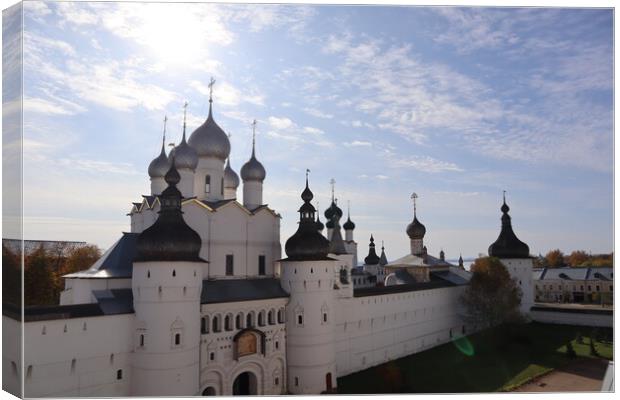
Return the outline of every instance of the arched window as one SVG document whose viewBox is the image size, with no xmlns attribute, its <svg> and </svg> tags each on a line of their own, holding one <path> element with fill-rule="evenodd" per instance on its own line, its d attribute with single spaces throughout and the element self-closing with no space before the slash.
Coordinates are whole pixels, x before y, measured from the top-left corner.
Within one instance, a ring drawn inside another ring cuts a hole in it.
<svg viewBox="0 0 620 400">
<path fill-rule="evenodd" d="M 205 178 L 205 193 L 210 193 L 210 189 L 211 183 L 210 175 L 206 175 Z"/>
<path fill-rule="evenodd" d="M 202 334 L 206 334 L 209 333 L 209 329 L 208 316 L 207 318 L 206 316 L 201 318 L 201 332 Z"/>
<path fill-rule="evenodd" d="M 253 312 L 249 312 L 246 317 L 246 328 L 249 328 L 254 326 L 254 312 L 252 311 Z"/>
<path fill-rule="evenodd" d="M 144 347 L 145 339 L 144 334 L 140 334 L 139 339 L 139 343 L 140 347 Z"/>
<path fill-rule="evenodd" d="M 226 315 L 225 320 L 225 330 L 227 331 L 231 331 L 233 330 L 232 323 L 232 316 L 229 314 L 230 315 Z"/>
<path fill-rule="evenodd" d="M 273 309 L 269 311 L 268 316 L 268 324 L 270 325 L 274 325 L 275 323 L 275 312 Z"/>
<path fill-rule="evenodd" d="M 181 335 L 180 333 L 176 333 L 174 338 L 174 342 L 176 346 L 179 346 L 181 343 Z"/>
<path fill-rule="evenodd" d="M 122 369 L 118 369 L 120 370 L 117 370 L 117 380 L 121 380 L 123 376 Z"/>
<path fill-rule="evenodd" d="M 278 310 L 278 323 L 280 323 L 281 324 L 285 322 L 284 308 L 283 310 L 282 308 Z"/>
<path fill-rule="evenodd" d="M 220 332 L 221 327 L 220 324 L 220 317 L 221 316 L 217 315 L 213 317 L 213 322 L 212 324 L 213 332 Z"/>
<path fill-rule="evenodd" d="M 265 324 L 265 311 L 263 310 L 262 309 L 258 315 L 258 325 L 260 326 L 264 326 Z"/>
<path fill-rule="evenodd" d="M 26 378 L 28 379 L 32 377 L 32 373 L 33 367 L 32 365 L 29 365 L 27 368 Z"/>
<path fill-rule="evenodd" d="M 75 373 L 76 362 L 76 359 L 74 359 L 76 358 L 72 359 L 71 363 L 71 367 L 70 371 L 72 375 L 73 374 Z"/>
<path fill-rule="evenodd" d="M 235 322 L 235 329 L 242 329 L 242 327 L 243 317 L 241 313 L 240 313 L 236 315 Z"/>
<path fill-rule="evenodd" d="M 176 270 L 173 270 L 172 272 L 172 276 L 175 277 L 176 277 Z"/>
</svg>

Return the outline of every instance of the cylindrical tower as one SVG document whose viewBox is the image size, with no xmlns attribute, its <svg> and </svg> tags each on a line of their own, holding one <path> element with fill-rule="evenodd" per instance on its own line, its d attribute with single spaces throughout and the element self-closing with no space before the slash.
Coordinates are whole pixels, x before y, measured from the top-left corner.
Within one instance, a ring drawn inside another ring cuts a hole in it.
<svg viewBox="0 0 620 400">
<path fill-rule="evenodd" d="M 284 290 L 291 295 L 286 313 L 288 386 L 289 392 L 295 394 L 316 394 L 333 391 L 336 386 L 335 321 L 334 278 L 333 272 L 336 262 L 327 257 L 329 242 L 316 230 L 315 209 L 309 202 L 314 196 L 307 186 L 302 194 L 304 203 L 299 210 L 300 220 L 297 232 L 287 240 L 285 247 L 288 258 L 281 261 L 281 284 Z"/>
<path fill-rule="evenodd" d="M 161 194 L 161 210 L 155 223 L 140 234 L 137 240 L 137 253 L 133 265 L 132 286 L 135 314 L 134 339 L 134 351 L 132 355 L 131 394 L 141 396 L 197 396 L 199 389 L 200 302 L 203 262 L 199 256 L 201 237 L 184 222 L 181 210 L 181 193 L 176 187 L 181 178 L 174 165 L 174 155 L 171 166 L 165 177 L 168 186 Z"/>
</svg>

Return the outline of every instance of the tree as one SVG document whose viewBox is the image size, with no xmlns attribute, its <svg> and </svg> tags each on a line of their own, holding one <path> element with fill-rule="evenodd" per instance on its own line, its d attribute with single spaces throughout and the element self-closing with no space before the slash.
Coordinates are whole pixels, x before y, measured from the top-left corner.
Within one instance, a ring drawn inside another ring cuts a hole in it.
<svg viewBox="0 0 620 400">
<path fill-rule="evenodd" d="M 573 251 L 568 257 L 568 265 L 573 267 L 582 265 L 582 264 L 587 262 L 590 258 L 588 254 L 584 251 L 579 250 L 577 251 Z"/>
<path fill-rule="evenodd" d="M 547 261 L 548 266 L 554 268 L 558 267 L 562 267 L 564 264 L 564 256 L 562 252 L 558 249 L 556 249 L 548 252 L 545 257 Z"/>
<path fill-rule="evenodd" d="M 472 277 L 467 288 L 462 296 L 462 300 L 466 310 L 465 318 L 467 322 L 481 327 L 497 325 L 503 322 L 518 322 L 523 319 L 519 311 L 522 294 L 521 290 L 498 258 L 492 257 L 484 257 L 477 259 L 471 267 Z"/>
<path fill-rule="evenodd" d="M 18 254 L 16 254 L 3 244 L 2 247 L 2 279 L 3 301 L 4 302 L 10 303 L 18 306 L 21 305 L 21 260 Z"/>
<path fill-rule="evenodd" d="M 24 273 L 24 300 L 26 306 L 33 305 L 50 305 L 58 303 L 54 297 L 55 277 L 50 267 L 50 257 L 41 245 L 25 258 Z"/>
<path fill-rule="evenodd" d="M 93 245 L 86 245 L 70 249 L 67 253 L 66 261 L 61 269 L 63 275 L 87 269 L 101 257 L 101 252 L 97 246 Z"/>
</svg>

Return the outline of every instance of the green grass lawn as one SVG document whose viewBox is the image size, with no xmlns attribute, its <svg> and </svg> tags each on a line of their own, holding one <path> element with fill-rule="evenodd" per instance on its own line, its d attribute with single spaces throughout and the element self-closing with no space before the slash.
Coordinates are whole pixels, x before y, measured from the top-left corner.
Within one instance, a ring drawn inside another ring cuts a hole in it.
<svg viewBox="0 0 620 400">
<path fill-rule="evenodd" d="M 496 327 L 443 345 L 438 347 L 349 375 L 338 379 L 338 392 L 342 394 L 403 393 L 435 393 L 490 392 L 509 390 L 525 382 L 534 377 L 566 364 L 570 360 L 566 354 L 566 345 L 570 340 L 578 357 L 593 357 L 590 353 L 590 337 L 594 328 L 550 324 L 530 323 L 524 325 Z M 611 359 L 613 354 L 613 335 L 610 329 L 598 328 L 595 346 L 601 358 Z M 579 332 L 582 337 L 583 344 L 577 343 L 576 338 Z"/>
</svg>

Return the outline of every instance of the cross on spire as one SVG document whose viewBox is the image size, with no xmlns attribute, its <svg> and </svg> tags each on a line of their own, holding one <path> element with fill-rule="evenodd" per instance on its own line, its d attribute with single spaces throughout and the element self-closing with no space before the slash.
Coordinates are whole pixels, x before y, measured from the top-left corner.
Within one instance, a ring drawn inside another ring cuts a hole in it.
<svg viewBox="0 0 620 400">
<path fill-rule="evenodd" d="M 503 190 L 503 200 L 505 204 L 506 201 L 506 190 Z"/>
<path fill-rule="evenodd" d="M 213 87 L 216 81 L 215 81 L 213 77 L 211 77 L 208 85 L 209 89 L 209 102 L 211 103 L 212 101 Z"/>
<path fill-rule="evenodd" d="M 418 195 L 414 192 L 413 194 L 412 192 L 411 199 L 413 200 L 414 210 L 414 218 L 416 214 L 416 200 L 418 197 Z"/>
<path fill-rule="evenodd" d="M 255 152 L 255 141 L 256 131 L 257 121 L 255 118 L 252 122 L 253 135 L 252 140 L 252 155 L 254 158 Z"/>
<path fill-rule="evenodd" d="M 347 206 L 348 216 L 350 219 L 350 200 L 347 200 Z"/>
<path fill-rule="evenodd" d="M 186 118 L 188 103 L 186 100 L 183 105 L 183 132 L 182 139 L 183 143 L 185 141 L 186 129 Z"/>
<path fill-rule="evenodd" d="M 331 185 L 332 197 L 331 195 L 332 199 L 332 203 L 334 200 L 334 192 L 335 184 L 336 182 L 334 178 L 332 178 L 329 182 Z"/>
<path fill-rule="evenodd" d="M 309 169 L 306 169 L 306 181 L 308 181 L 308 178 L 310 171 Z"/>
<path fill-rule="evenodd" d="M 163 139 L 162 143 L 165 143 L 166 128 L 168 117 L 167 119 L 167 115 L 165 115 L 163 122 Z"/>
</svg>

